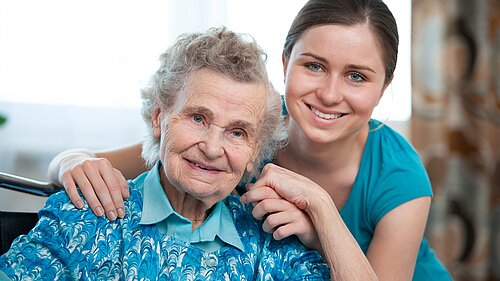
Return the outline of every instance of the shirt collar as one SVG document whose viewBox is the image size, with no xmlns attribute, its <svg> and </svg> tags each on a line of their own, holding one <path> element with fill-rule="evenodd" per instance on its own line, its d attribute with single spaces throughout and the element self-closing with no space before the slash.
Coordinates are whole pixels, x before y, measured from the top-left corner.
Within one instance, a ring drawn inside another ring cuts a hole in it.
<svg viewBox="0 0 500 281">
<path fill-rule="evenodd" d="M 184 218 L 173 209 L 164 191 L 160 181 L 160 174 L 159 169 L 161 165 L 159 161 L 148 173 L 145 178 L 143 191 L 144 197 L 143 208 L 140 223 L 141 225 L 156 224 L 166 220 L 169 225 L 172 221 L 179 222 L 179 218 L 186 221 L 188 220 Z M 183 233 L 191 238 L 189 242 L 201 242 L 214 241 L 217 235 L 224 242 L 244 251 L 243 245 L 234 223 L 233 218 L 226 204 L 221 200 L 214 206 L 212 211 L 203 224 L 196 229 L 191 233 Z"/>
</svg>

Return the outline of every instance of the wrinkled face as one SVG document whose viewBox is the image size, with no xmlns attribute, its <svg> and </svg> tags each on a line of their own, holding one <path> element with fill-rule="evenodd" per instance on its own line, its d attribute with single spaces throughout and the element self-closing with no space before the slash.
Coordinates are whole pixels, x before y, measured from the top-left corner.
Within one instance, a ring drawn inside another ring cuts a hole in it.
<svg viewBox="0 0 500 281">
<path fill-rule="evenodd" d="M 324 143 L 350 138 L 357 135 L 362 129 L 368 130 L 367 123 L 374 108 L 378 103 L 386 87 L 384 83 L 385 75 L 385 70 L 380 50 L 376 40 L 367 25 L 344 26 L 340 25 L 325 25 L 312 28 L 303 33 L 294 46 L 288 61 L 284 61 L 286 103 L 288 111 L 292 118 L 290 125 L 292 129 L 301 130 L 306 138 L 313 142 Z"/>
<path fill-rule="evenodd" d="M 161 157 L 166 178 L 178 191 L 187 193 L 208 205 L 212 205 L 229 195 L 240 180 L 245 171 L 251 171 L 257 153 L 259 129 L 262 122 L 266 103 L 266 89 L 264 85 L 259 83 L 245 83 L 237 82 L 217 73 L 207 69 L 200 69 L 193 74 L 184 94 L 177 102 L 176 108 L 169 118 L 164 118 L 166 113 L 156 111 L 153 117 L 153 132 L 156 137 L 161 137 Z"/>
</svg>

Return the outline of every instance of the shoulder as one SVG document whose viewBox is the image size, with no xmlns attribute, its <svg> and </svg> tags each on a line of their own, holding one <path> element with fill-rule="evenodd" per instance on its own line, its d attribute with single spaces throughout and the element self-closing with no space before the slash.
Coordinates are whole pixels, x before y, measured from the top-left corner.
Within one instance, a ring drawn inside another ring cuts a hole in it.
<svg viewBox="0 0 500 281">
<path fill-rule="evenodd" d="M 80 209 L 76 208 L 69 198 L 66 192 L 62 190 L 50 196 L 47 200 L 44 207 L 39 211 L 39 215 L 40 219 L 47 217 L 67 222 L 76 221 L 80 221 L 94 218 L 96 217 L 93 213 L 85 199 L 82 198 L 84 203 L 84 207 Z"/>
<path fill-rule="evenodd" d="M 328 266 L 317 251 L 306 248 L 298 239 L 295 235 L 281 240 L 275 240 L 271 238 L 265 248 L 261 265 L 263 271 L 272 272 L 277 279 L 306 280 L 329 280 L 330 275 L 330 271 Z"/>
<path fill-rule="evenodd" d="M 412 183 L 417 181 L 421 184 L 429 185 L 428 178 L 425 168 L 418 153 L 410 143 L 400 134 L 385 124 L 381 126 L 376 125 L 378 121 L 372 120 L 370 125 L 372 130 L 370 131 L 365 148 L 364 161 L 360 169 L 362 173 L 370 174 L 372 178 L 385 180 L 389 177 L 395 176 L 396 179 L 406 181 L 411 179 Z"/>
<path fill-rule="evenodd" d="M 368 141 L 372 143 L 372 145 L 383 145 L 390 144 L 390 147 L 383 146 L 384 150 L 389 150 L 393 151 L 406 152 L 410 155 L 414 155 L 418 153 L 417 152 L 407 139 L 388 125 L 380 122 L 376 120 L 372 119 L 370 122 L 370 130 L 369 137 Z M 381 146 L 376 148 L 382 148 Z"/>
<path fill-rule="evenodd" d="M 140 215 L 142 214 L 143 204 L 143 199 L 144 179 L 147 175 L 147 171 L 136 178 L 128 182 L 129 186 L 129 190 L 130 196 L 128 200 L 124 201 L 126 211 L 127 215 L 131 215 L 137 217 L 140 221 Z"/>
<path fill-rule="evenodd" d="M 432 196 L 432 189 L 430 181 L 425 168 L 418 153 L 406 139 L 387 125 L 383 125 L 377 129 L 372 130 L 368 139 L 366 147 L 366 154 L 368 159 L 364 159 L 360 171 L 360 178 L 370 178 L 369 186 L 366 192 L 371 209 L 369 212 L 374 216 L 374 220 L 377 222 L 388 212 L 398 206 L 414 199 L 425 196 Z"/>
</svg>

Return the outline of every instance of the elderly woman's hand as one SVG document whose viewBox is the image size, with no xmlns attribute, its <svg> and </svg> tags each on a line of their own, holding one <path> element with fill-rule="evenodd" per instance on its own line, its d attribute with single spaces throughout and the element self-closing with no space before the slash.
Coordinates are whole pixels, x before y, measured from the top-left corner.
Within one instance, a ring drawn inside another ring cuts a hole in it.
<svg viewBox="0 0 500 281">
<path fill-rule="evenodd" d="M 249 203 L 253 203 L 254 207 L 252 214 L 257 219 L 264 220 L 262 228 L 268 233 L 272 233 L 274 238 L 279 240 L 292 235 L 296 235 L 306 247 L 317 250 L 321 252 L 321 247 L 316 230 L 309 216 L 306 211 L 307 199 L 299 185 L 310 185 L 312 182 L 306 178 L 273 164 L 268 164 L 263 170 L 261 176 L 257 182 L 248 186 L 248 191 L 242 195 L 242 202 Z M 283 182 L 282 179 L 288 179 Z"/>
<path fill-rule="evenodd" d="M 84 204 L 77 190 L 77 185 L 93 212 L 98 216 L 106 215 L 108 219 L 112 220 L 125 215 L 123 199 L 129 197 L 127 182 L 120 171 L 112 167 L 109 161 L 103 158 L 94 158 L 87 154 L 76 152 L 72 152 L 56 157 L 56 168 L 58 181 L 63 185 L 72 203 L 78 208 L 82 208 Z"/>
</svg>

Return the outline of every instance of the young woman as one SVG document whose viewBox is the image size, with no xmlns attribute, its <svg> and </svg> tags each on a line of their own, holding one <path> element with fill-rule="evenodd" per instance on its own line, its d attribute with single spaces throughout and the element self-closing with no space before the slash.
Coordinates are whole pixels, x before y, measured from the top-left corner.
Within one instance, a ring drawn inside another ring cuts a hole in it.
<svg viewBox="0 0 500 281">
<path fill-rule="evenodd" d="M 297 15 L 286 38 L 283 55 L 288 134 L 288 146 L 276 153 L 273 163 L 265 166 L 260 177 L 242 197 L 242 202 L 254 202 L 253 216 L 265 219 L 262 227 L 277 239 L 296 234 L 306 246 L 320 249 L 329 262 L 336 280 L 452 280 L 447 271 L 437 259 L 423 236 L 430 206 L 432 191 L 427 174 L 416 152 L 404 138 L 388 127 L 369 118 L 392 79 L 397 59 L 398 38 L 397 27 L 392 14 L 381 0 L 309 0 Z M 52 177 L 64 185 L 73 202 L 78 206 L 83 205 L 76 189 L 76 184 L 96 214 L 114 219 L 123 215 L 123 197 L 127 198 L 126 178 L 131 178 L 146 169 L 140 158 L 141 145 L 137 145 L 109 152 L 95 153 L 85 150 L 65 152 L 55 158 L 50 168 Z"/>
</svg>

